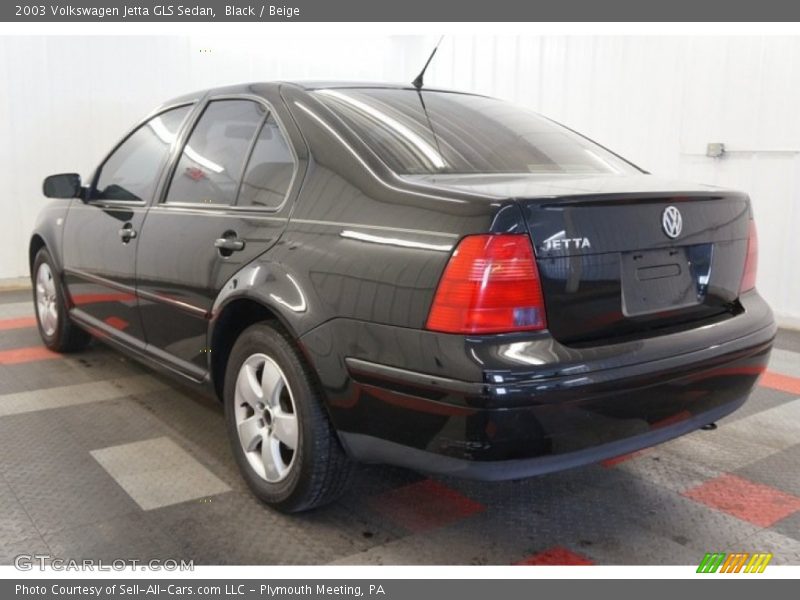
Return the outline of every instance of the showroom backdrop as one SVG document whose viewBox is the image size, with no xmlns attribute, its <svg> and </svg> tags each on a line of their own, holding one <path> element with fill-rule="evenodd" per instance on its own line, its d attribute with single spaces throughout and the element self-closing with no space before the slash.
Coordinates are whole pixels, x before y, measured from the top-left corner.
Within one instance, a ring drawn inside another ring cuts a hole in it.
<svg viewBox="0 0 800 600">
<path fill-rule="evenodd" d="M 446 36 L 426 79 L 428 84 L 486 93 L 526 105 L 585 134 L 657 175 L 743 189 L 752 196 L 759 226 L 761 258 L 758 286 L 773 306 L 782 325 L 800 328 L 800 139 L 800 37 L 624 37 Z M 5 37 L 0 39 L 0 172 L 4 187 L 0 225 L 0 280 L 26 275 L 27 238 L 41 204 L 41 180 L 46 174 L 67 171 L 87 173 L 129 126 L 163 100 L 195 89 L 248 80 L 319 79 L 411 81 L 437 39 L 429 36 L 371 36 L 223 38 L 190 37 Z M 705 156 L 706 145 L 722 142 L 729 151 L 721 160 Z"/>
</svg>

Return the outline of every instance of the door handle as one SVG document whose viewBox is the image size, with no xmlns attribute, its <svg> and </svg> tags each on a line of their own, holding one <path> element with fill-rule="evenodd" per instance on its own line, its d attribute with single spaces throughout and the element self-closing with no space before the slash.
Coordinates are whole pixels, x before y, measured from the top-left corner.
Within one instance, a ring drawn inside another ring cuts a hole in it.
<svg viewBox="0 0 800 600">
<path fill-rule="evenodd" d="M 239 251 L 243 250 L 245 246 L 245 241 L 234 238 L 217 238 L 214 244 L 217 249 L 233 251 Z"/>
<path fill-rule="evenodd" d="M 132 239 L 137 238 L 137 231 L 133 227 L 131 223 L 126 223 L 123 227 L 119 229 L 118 233 L 123 243 L 128 243 Z"/>
<path fill-rule="evenodd" d="M 215 240 L 214 245 L 221 253 L 226 252 L 230 253 L 236 251 L 240 251 L 244 249 L 245 245 L 245 241 L 232 236 L 222 237 Z"/>
</svg>

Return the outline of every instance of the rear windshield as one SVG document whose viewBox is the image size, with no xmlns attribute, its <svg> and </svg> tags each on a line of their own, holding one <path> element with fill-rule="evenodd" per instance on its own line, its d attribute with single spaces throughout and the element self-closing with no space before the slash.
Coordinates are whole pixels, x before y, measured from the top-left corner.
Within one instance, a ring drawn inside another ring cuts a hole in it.
<svg viewBox="0 0 800 600">
<path fill-rule="evenodd" d="M 395 173 L 402 174 L 482 174 L 486 173 L 609 174 L 639 173 L 636 168 L 590 141 L 530 111 L 496 99 L 455 93 L 390 89 L 326 89 L 314 92 L 315 96 L 338 115 Z"/>
</svg>

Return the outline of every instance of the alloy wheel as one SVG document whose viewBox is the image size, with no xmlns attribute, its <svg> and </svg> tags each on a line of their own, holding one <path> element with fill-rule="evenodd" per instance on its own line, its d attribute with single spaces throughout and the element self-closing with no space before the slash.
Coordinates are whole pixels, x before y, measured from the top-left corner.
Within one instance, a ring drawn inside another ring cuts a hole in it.
<svg viewBox="0 0 800 600">
<path fill-rule="evenodd" d="M 55 334 L 58 324 L 58 303 L 56 285 L 51 268 L 47 263 L 42 263 L 38 269 L 36 277 L 36 306 L 40 324 L 42 329 L 46 336 L 50 337 Z"/>
<path fill-rule="evenodd" d="M 283 372 L 274 360 L 264 354 L 253 354 L 244 361 L 237 376 L 235 391 L 235 419 L 240 443 L 250 466 L 262 478 L 271 483 L 276 483 L 286 478 L 293 466 L 299 441 L 298 421 L 296 409 L 291 389 Z"/>
</svg>

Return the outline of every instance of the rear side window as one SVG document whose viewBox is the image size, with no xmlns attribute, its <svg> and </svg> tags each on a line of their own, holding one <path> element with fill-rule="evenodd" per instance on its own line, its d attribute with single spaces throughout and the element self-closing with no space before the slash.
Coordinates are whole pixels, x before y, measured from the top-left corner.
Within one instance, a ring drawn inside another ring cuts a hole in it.
<svg viewBox="0 0 800 600">
<path fill-rule="evenodd" d="M 149 201 L 154 191 L 158 177 L 173 143 L 182 124 L 192 107 L 184 106 L 161 113 L 134 131 L 112 154 L 101 167 L 94 194 L 95 199 L 139 201 Z"/>
<path fill-rule="evenodd" d="M 266 114 L 265 108 L 259 103 L 247 100 L 220 100 L 209 103 L 193 130 L 183 150 L 166 198 L 166 203 L 181 203 L 223 205 L 231 205 L 235 201 L 244 164 L 259 127 Z"/>
<path fill-rule="evenodd" d="M 239 206 L 273 209 L 280 207 L 288 191 L 295 169 L 294 158 L 287 141 L 274 117 L 270 114 L 260 132 L 244 175 L 238 201 Z"/>
</svg>

